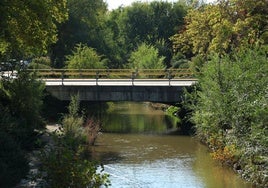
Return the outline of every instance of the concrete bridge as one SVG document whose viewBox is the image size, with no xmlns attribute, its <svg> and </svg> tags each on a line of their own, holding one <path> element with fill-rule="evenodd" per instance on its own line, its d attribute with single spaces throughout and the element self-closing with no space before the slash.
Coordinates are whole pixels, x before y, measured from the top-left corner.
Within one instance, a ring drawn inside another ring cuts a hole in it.
<svg viewBox="0 0 268 188">
<path fill-rule="evenodd" d="M 79 72 L 77 72 L 82 70 L 69 71 L 71 70 L 57 70 L 55 73 L 55 70 L 47 72 L 39 70 L 39 75 L 42 75 L 42 80 L 45 82 L 47 91 L 60 100 L 70 100 L 71 96 L 78 94 L 81 101 L 86 101 L 143 101 L 169 103 L 179 102 L 184 87 L 188 87 L 192 85 L 196 82 L 196 79 L 192 78 L 190 72 L 186 72 L 186 70 L 180 69 L 173 69 L 172 71 L 162 70 L 148 70 L 145 74 L 145 71 L 141 72 L 133 72 L 122 69 L 120 74 L 116 68 L 116 72 L 109 70 L 108 75 L 106 70 L 102 72 L 94 70 Z"/>
</svg>

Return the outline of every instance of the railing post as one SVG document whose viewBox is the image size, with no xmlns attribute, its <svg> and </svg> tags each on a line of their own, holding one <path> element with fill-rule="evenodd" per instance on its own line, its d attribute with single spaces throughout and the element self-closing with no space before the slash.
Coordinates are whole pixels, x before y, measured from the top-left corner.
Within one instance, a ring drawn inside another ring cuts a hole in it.
<svg viewBox="0 0 268 188">
<path fill-rule="evenodd" d="M 171 82 L 172 74 L 171 70 L 169 68 L 168 73 L 169 87 L 171 85 L 170 82 Z"/>
<path fill-rule="evenodd" d="M 137 73 L 133 72 L 132 73 L 132 77 L 131 75 L 132 83 L 132 87 L 134 84 L 135 74 Z"/>
<path fill-rule="evenodd" d="M 63 86 L 64 84 L 64 70 L 62 70 L 61 75 L 61 80 Z"/>
<path fill-rule="evenodd" d="M 99 73 L 99 71 L 97 71 L 96 74 L 96 85 L 98 85 Z"/>
</svg>

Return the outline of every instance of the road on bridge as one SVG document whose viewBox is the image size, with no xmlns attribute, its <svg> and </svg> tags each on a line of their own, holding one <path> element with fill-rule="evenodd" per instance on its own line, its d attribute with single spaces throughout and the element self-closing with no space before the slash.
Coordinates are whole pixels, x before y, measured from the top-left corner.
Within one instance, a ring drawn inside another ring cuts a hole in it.
<svg viewBox="0 0 268 188">
<path fill-rule="evenodd" d="M 190 86 L 197 82 L 197 80 L 195 79 L 42 79 L 48 87 L 49 86 L 58 86 L 62 85 L 69 86 Z"/>
</svg>

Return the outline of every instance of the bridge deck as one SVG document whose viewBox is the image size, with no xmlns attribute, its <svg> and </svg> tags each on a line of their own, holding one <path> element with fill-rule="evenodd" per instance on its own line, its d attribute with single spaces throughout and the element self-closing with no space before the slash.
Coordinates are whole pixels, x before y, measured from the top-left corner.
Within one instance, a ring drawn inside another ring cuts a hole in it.
<svg viewBox="0 0 268 188">
<path fill-rule="evenodd" d="M 43 79 L 44 83 L 45 82 L 46 86 L 57 86 L 61 85 L 70 86 L 190 86 L 194 84 L 198 80 L 194 79 L 63 79 L 65 80 L 59 79 Z"/>
</svg>

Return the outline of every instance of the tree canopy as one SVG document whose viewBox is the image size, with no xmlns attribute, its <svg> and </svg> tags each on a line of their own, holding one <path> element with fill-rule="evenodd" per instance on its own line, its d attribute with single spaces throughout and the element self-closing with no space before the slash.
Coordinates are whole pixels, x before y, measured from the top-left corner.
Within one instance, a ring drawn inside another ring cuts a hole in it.
<svg viewBox="0 0 268 188">
<path fill-rule="evenodd" d="M 34 55 L 41 55 L 47 53 L 48 48 L 51 44 L 56 42 L 57 38 L 57 24 L 61 23 L 67 19 L 67 13 L 66 0 L 59 0 L 55 1 L 47 0 L 40 1 L 34 0 L 27 0 L 23 1 L 17 0 L 2 0 L 0 3 L 0 10 L 1 14 L 0 25 L 1 32 L 0 33 L 0 59 L 3 60 L 11 58 L 15 58 L 30 57 Z"/>
<path fill-rule="evenodd" d="M 132 52 L 129 61 L 129 67 L 135 69 L 164 69 L 165 67 L 165 65 L 163 63 L 164 57 L 159 56 L 158 50 L 154 47 L 144 43 L 140 45 L 137 50 Z"/>
<path fill-rule="evenodd" d="M 61 68 L 64 66 L 65 56 L 70 55 L 77 44 L 80 43 L 86 44 L 91 47 L 99 50 L 103 49 L 106 45 L 102 45 L 104 36 L 105 38 L 105 33 L 103 33 L 103 26 L 107 10 L 107 6 L 103 0 L 67 0 L 68 15 L 69 19 L 65 22 L 58 25 L 58 39 L 57 43 L 51 46 L 51 58 L 53 67 Z"/>
<path fill-rule="evenodd" d="M 101 58 L 94 49 L 81 44 L 78 44 L 75 48 L 72 55 L 67 56 L 66 67 L 69 69 L 98 69 L 105 68 L 105 60 L 101 59 Z"/>
<path fill-rule="evenodd" d="M 265 0 L 253 1 L 255 0 L 218 0 L 216 4 L 204 5 L 196 9 L 190 10 L 185 18 L 186 24 L 185 29 L 172 37 L 175 51 L 181 51 L 187 54 L 191 53 L 196 54 L 206 55 L 211 52 L 214 52 L 224 54 L 229 53 L 234 48 L 240 47 L 244 45 L 251 44 L 258 42 L 264 44 L 268 43 L 267 33 L 268 23 L 268 2 Z"/>
</svg>

